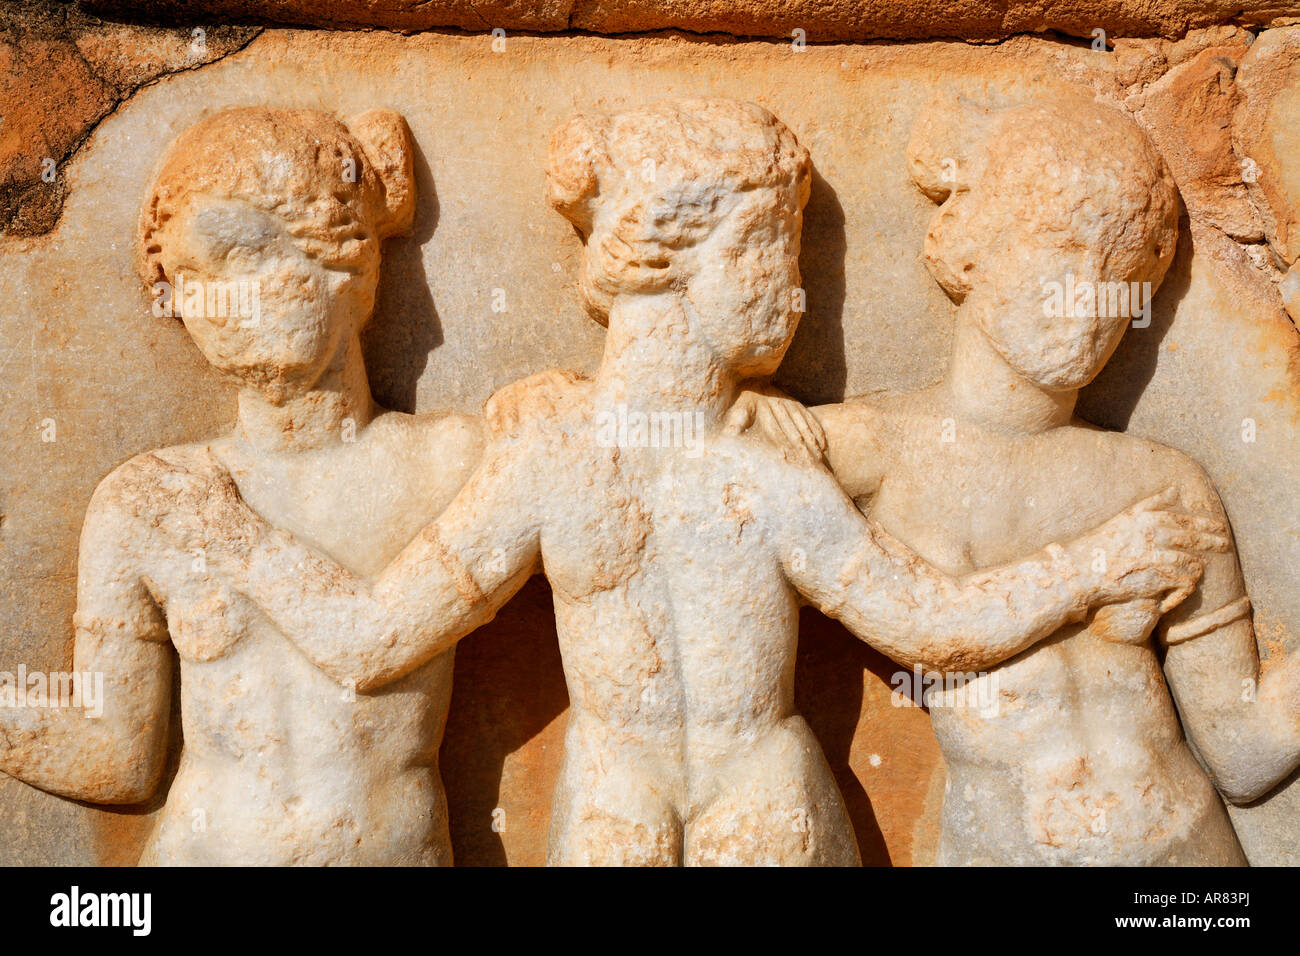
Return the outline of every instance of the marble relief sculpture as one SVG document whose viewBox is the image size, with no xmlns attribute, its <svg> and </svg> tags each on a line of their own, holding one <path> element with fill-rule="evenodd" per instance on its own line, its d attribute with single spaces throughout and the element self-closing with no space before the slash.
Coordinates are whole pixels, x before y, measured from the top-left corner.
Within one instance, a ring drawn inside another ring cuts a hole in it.
<svg viewBox="0 0 1300 956">
<path fill-rule="evenodd" d="M 1125 115 L 1089 100 L 1065 100 L 998 110 L 946 106 L 917 123 L 907 158 L 915 184 L 939 205 L 925 239 L 925 260 L 935 278 L 958 304 L 951 366 L 942 383 L 922 392 L 818 409 L 836 477 L 883 527 L 947 574 L 967 574 L 1075 534 L 1129 502 L 1172 487 L 1182 507 L 1223 519 L 1217 494 L 1200 466 L 1172 448 L 1092 426 L 1073 415 L 1078 390 L 1096 377 L 1165 275 L 1177 241 L 1178 196 L 1168 169 L 1145 135 Z M 1245 860 L 1218 794 L 1242 804 L 1264 795 L 1300 764 L 1300 662 L 1293 656 L 1262 674 L 1238 557 L 1232 549 L 1207 556 L 1204 576 L 1190 597 L 1174 609 L 1146 599 L 1109 604 L 976 678 L 968 697 L 993 707 L 935 705 L 930 712 L 948 766 L 939 861 L 955 864 L 1242 864 Z M 1066 288 L 1097 293 L 1090 306 L 1057 308 L 1052 294 Z M 1114 308 L 1116 290 L 1132 290 L 1128 308 Z M 951 440 L 934 440 L 948 426 Z"/>
<path fill-rule="evenodd" d="M 134 458 L 105 481 L 92 503 L 83 540 L 77 659 L 111 674 L 106 719 L 94 732 L 28 713 L 6 726 L 0 767 L 39 786 L 89 800 L 136 800 L 157 782 L 170 636 L 181 657 L 185 752 L 147 862 L 448 862 L 446 821 L 436 772 L 452 647 L 492 617 L 536 569 L 552 588 L 571 710 L 550 835 L 552 864 L 854 864 L 858 850 L 844 807 L 819 747 L 792 704 L 798 604 L 803 600 L 842 620 L 852 631 L 899 662 L 942 671 L 979 671 L 1047 659 L 1083 627 L 1089 653 L 1126 655 L 1153 686 L 1159 679 L 1141 642 L 1162 614 L 1166 634 L 1200 636 L 1207 620 L 1240 638 L 1248 623 L 1219 611 L 1243 598 L 1213 491 L 1177 463 L 1007 540 L 971 541 L 959 560 L 895 520 L 893 534 L 869 522 L 816 460 L 816 423 L 765 385 L 787 349 L 799 318 L 801 217 L 812 169 L 807 151 L 764 109 L 732 100 L 671 100 L 609 116 L 577 115 L 552 140 L 548 171 L 551 202 L 582 236 L 581 294 L 590 313 L 608 327 L 600 370 L 590 379 L 561 373 L 526 380 L 500 394 L 473 420 L 395 416 L 375 409 L 359 357 L 356 334 L 373 307 L 379 240 L 409 223 L 412 186 L 405 124 L 394 113 L 367 113 L 345 127 L 324 113 L 254 109 L 223 112 L 181 137 L 145 209 L 144 258 L 148 281 L 261 281 L 265 290 L 258 322 L 207 322 L 197 308 L 181 316 L 207 359 L 242 383 L 239 428 L 227 439 Z M 984 367 L 1001 354 L 1050 346 L 1019 374 L 1047 382 L 1049 411 L 1067 416 L 1069 393 L 1108 355 L 1119 332 L 1081 322 L 1061 332 L 1019 325 L 999 296 L 1017 288 L 999 273 L 988 298 L 975 293 L 982 223 L 964 224 L 956 212 L 975 178 L 939 214 L 953 223 L 949 249 L 939 228 L 929 247 L 940 280 L 970 286 L 964 334 Z M 1072 236 L 1080 273 L 1158 279 L 1172 248 L 1164 183 L 1140 142 L 1115 134 L 1129 153 L 1147 161 L 1154 199 L 1115 249 Z M 869 488 L 855 465 L 885 440 L 869 436 L 884 413 L 857 406 L 822 411 L 839 480 L 858 496 L 879 490 L 872 515 L 888 529 L 887 480 Z M 1080 769 L 1049 746 L 1042 771 L 1050 777 L 1034 798 L 1056 835 L 1075 807 L 1058 807 L 1050 778 Z M 1270 776 L 1280 764 L 1246 763 L 1244 788 Z M 1013 444 L 1013 435 L 992 428 L 988 454 Z M 1122 202 L 1107 214 L 1124 225 L 1135 215 Z M 202 832 L 191 826 L 191 809 L 212 815 Z M 1260 725 L 1261 752 L 1283 749 Z M 1054 245 L 1040 262 L 1060 271 Z M 293 683 L 296 693 L 277 696 L 271 685 Z"/>
<path fill-rule="evenodd" d="M 487 417 L 407 415 L 380 408 L 370 394 L 359 338 L 373 308 L 382 240 L 409 230 L 415 205 L 410 132 L 398 114 L 377 109 L 342 122 L 322 111 L 245 108 L 221 111 L 183 133 L 165 154 L 139 221 L 140 272 L 160 314 L 178 316 L 206 359 L 239 388 L 239 418 L 232 433 L 212 442 L 160 450 L 135 457 L 101 482 L 88 509 L 81 544 L 75 671 L 108 675 L 104 719 L 87 722 L 72 711 L 3 710 L 0 769 L 52 792 L 92 802 L 133 804 L 150 796 L 163 773 L 172 679 L 168 639 L 179 656 L 184 755 L 143 862 L 157 864 L 450 864 L 445 800 L 437 763 L 451 690 L 452 654 L 438 654 L 373 696 L 342 688 L 295 651 L 248 601 L 208 573 L 204 545 L 194 541 L 184 554 L 156 550 L 158 523 L 180 505 L 159 479 L 219 460 L 251 507 L 359 574 L 376 574 L 451 501 L 479 462 L 490 427 L 506 428 L 545 397 L 529 383 L 505 390 L 489 404 Z M 757 393 L 748 391 L 730 425 L 797 439 L 778 393 L 765 389 L 763 416 L 754 416 Z M 235 309 L 242 285 L 258 287 L 257 315 Z M 221 310 L 209 309 L 209 289 L 230 298 Z"/>
<path fill-rule="evenodd" d="M 360 574 L 376 575 L 448 503 L 478 464 L 489 429 L 505 430 L 548 398 L 550 375 L 503 390 L 487 405 L 487 417 L 405 415 L 378 407 L 370 393 L 360 347 L 360 333 L 373 309 L 382 239 L 408 231 L 415 206 L 410 133 L 397 113 L 377 109 L 342 122 L 324 111 L 244 108 L 220 111 L 182 134 L 163 157 L 139 221 L 140 274 L 154 299 L 155 314 L 179 317 L 205 358 L 239 388 L 239 418 L 232 433 L 209 443 L 158 450 L 132 459 L 100 483 L 88 510 L 82 535 L 74 670 L 107 675 L 103 718 L 85 722 L 76 711 L 0 710 L 0 769 L 54 793 L 91 802 L 134 804 L 152 795 L 163 775 L 173 676 L 168 640 L 179 655 L 184 755 L 142 862 L 157 864 L 449 864 L 451 851 L 437 758 L 450 698 L 452 654 L 440 653 L 375 694 L 357 694 L 309 664 L 248 601 L 208 572 L 205 544 L 193 541 L 183 554 L 157 550 L 158 524 L 178 507 L 200 504 L 171 497 L 163 478 L 217 461 L 258 513 Z M 774 436 L 797 453 L 803 440 L 782 396 L 768 388 L 743 391 L 726 427 Z M 257 286 L 257 314 L 236 308 L 242 290 Z M 209 291 L 228 297 L 220 309 L 210 308 Z"/>
<path fill-rule="evenodd" d="M 358 337 L 373 307 L 382 239 L 408 229 L 414 208 L 409 133 L 400 115 L 377 109 L 343 123 L 320 111 L 247 108 L 220 112 L 182 134 L 163 158 L 140 221 L 141 274 L 156 295 L 184 289 L 172 305 L 205 357 L 239 386 L 239 417 L 232 433 L 207 444 L 164 449 L 136 457 L 103 480 L 91 502 L 82 534 L 76 624 L 76 669 L 108 675 L 103 718 L 87 722 L 71 711 L 4 710 L 0 768 L 37 786 L 81 800 L 130 804 L 150 795 L 162 774 L 172 678 L 168 640 L 178 653 L 185 750 L 143 862 L 211 864 L 449 863 L 446 812 L 436 761 L 450 692 L 451 655 L 432 656 L 381 695 L 350 695 L 302 658 L 246 599 L 206 571 L 201 543 L 182 554 L 160 548 L 158 523 L 187 503 L 171 498 L 158 475 L 218 458 L 252 507 L 361 574 L 376 574 L 448 503 L 478 461 L 485 436 L 476 419 L 400 415 L 375 407 L 367 382 Z M 257 282 L 260 316 L 239 317 L 207 311 L 205 285 Z"/>
</svg>

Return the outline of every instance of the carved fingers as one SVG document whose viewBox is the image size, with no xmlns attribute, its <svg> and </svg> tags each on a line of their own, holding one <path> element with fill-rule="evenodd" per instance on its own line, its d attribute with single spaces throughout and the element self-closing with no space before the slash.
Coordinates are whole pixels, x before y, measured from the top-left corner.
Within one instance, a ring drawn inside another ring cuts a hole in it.
<svg viewBox="0 0 1300 956">
<path fill-rule="evenodd" d="M 208 448 L 204 447 L 179 458 L 165 457 L 156 453 L 148 455 L 147 467 L 141 470 L 138 480 L 141 486 L 135 496 L 154 528 L 172 546 L 186 553 L 205 550 L 214 543 L 239 540 L 246 536 L 255 517 L 245 504 L 230 473 Z"/>
<path fill-rule="evenodd" d="M 748 389 L 741 392 L 726 419 L 726 430 L 732 434 L 740 434 L 755 428 L 768 441 L 778 447 L 789 460 L 817 464 L 824 463 L 827 446 L 826 438 L 821 424 L 805 406 L 774 389 L 766 388 L 760 390 Z"/>
<path fill-rule="evenodd" d="M 1096 596 L 1104 602 L 1146 598 L 1160 598 L 1160 612 L 1167 612 L 1191 594 L 1200 579 L 1206 554 L 1228 551 L 1232 545 L 1226 521 L 1219 516 L 1186 511 L 1179 507 L 1176 489 L 1167 489 L 1138 503 L 1104 524 L 1083 540 L 1091 551 L 1084 556 Z"/>
<path fill-rule="evenodd" d="M 497 391 L 484 406 L 484 415 L 493 438 L 511 434 L 523 421 L 553 417 L 557 408 L 581 377 L 575 373 L 552 369 L 535 374 L 506 386 Z"/>
</svg>

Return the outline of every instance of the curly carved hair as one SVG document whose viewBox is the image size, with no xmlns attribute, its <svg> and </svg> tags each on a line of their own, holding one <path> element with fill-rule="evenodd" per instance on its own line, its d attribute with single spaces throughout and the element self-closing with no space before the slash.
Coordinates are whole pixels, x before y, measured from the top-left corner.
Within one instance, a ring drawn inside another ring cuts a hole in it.
<svg viewBox="0 0 1300 956">
<path fill-rule="evenodd" d="M 411 135 L 401 115 L 389 110 L 371 110 L 344 123 L 325 111 L 249 107 L 225 109 L 186 129 L 169 147 L 162 158 L 139 221 L 138 270 L 147 286 L 167 279 L 162 262 L 162 240 L 166 225 L 191 197 L 199 195 L 244 201 L 281 219 L 304 251 L 331 267 L 360 271 L 378 263 L 380 240 L 409 231 L 414 212 Z"/>
<path fill-rule="evenodd" d="M 940 204 L 925 238 L 925 255 L 930 271 L 955 301 L 970 293 L 982 256 L 998 255 L 1024 237 L 1076 254 L 1087 254 L 1108 280 L 1159 284 L 1172 260 L 1178 231 L 1179 199 L 1175 183 L 1161 155 L 1137 125 L 1120 110 L 1085 98 L 1069 98 L 996 109 L 948 103 L 926 112 L 914 126 L 907 154 L 912 181 L 930 198 Z M 967 196 L 958 213 L 949 199 Z M 1016 237 L 1004 235 L 1012 225 Z"/>
<path fill-rule="evenodd" d="M 603 323 L 614 295 L 626 291 L 657 291 L 683 279 L 674 268 L 679 253 L 708 236 L 739 193 L 757 190 L 770 191 L 780 228 L 792 229 L 796 244 L 801 213 L 810 193 L 811 165 L 809 154 L 785 125 L 760 105 L 726 99 L 671 99 L 611 115 L 575 115 L 554 133 L 549 147 L 548 199 L 580 231 L 586 248 L 581 284 L 588 310 Z"/>
</svg>

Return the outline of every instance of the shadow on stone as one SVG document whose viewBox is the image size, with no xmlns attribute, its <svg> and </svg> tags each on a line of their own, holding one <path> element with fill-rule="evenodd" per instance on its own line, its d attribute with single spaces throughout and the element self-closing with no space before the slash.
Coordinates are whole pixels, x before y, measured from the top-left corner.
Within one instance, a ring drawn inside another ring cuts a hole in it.
<svg viewBox="0 0 1300 956">
<path fill-rule="evenodd" d="M 511 843 L 513 865 L 541 864 L 544 860 L 552 792 L 562 750 L 563 727 L 555 728 L 554 739 L 528 746 L 569 704 L 556 633 L 551 592 L 543 576 L 537 575 L 490 622 L 457 647 L 451 707 L 441 755 L 442 778 L 447 792 L 454 860 L 456 866 L 506 866 L 507 856 L 502 834 L 507 833 Z M 502 814 L 494 814 L 502 805 L 505 758 L 519 751 L 522 767 L 514 771 L 510 790 L 517 802 Z M 520 813 L 518 797 L 524 796 L 528 813 Z"/>
<path fill-rule="evenodd" d="M 442 344 L 443 334 L 422 259 L 422 247 L 434 233 L 439 216 L 439 206 L 432 174 L 424 155 L 417 142 L 413 154 L 417 201 L 414 227 L 411 235 L 388 241 L 384 246 L 375 310 L 362 336 L 367 372 L 375 399 L 382 407 L 408 413 L 414 413 L 417 384 L 427 364 L 429 353 Z"/>
<path fill-rule="evenodd" d="M 802 318 L 784 362 L 774 378 L 774 384 L 808 405 L 843 401 L 847 378 L 847 369 L 844 348 L 843 315 L 846 293 L 845 264 L 846 244 L 844 211 L 834 190 L 814 168 L 810 198 L 805 210 L 800 263 L 803 287 L 807 298 L 807 312 Z"/>
<path fill-rule="evenodd" d="M 797 711 L 805 718 L 821 745 L 841 793 L 853 825 L 863 864 L 867 866 L 890 866 L 892 861 L 869 796 L 851 767 L 851 751 L 863 706 L 863 680 L 865 671 L 871 671 L 886 684 L 896 666 L 851 634 L 841 625 L 811 608 L 804 608 L 800 618 L 800 644 L 796 674 L 795 698 Z"/>
<path fill-rule="evenodd" d="M 1172 326 L 1179 306 L 1190 286 L 1193 242 L 1185 214 L 1180 223 L 1175 258 L 1154 297 L 1149 328 L 1128 328 L 1112 357 L 1093 382 L 1080 392 L 1077 408 L 1078 416 L 1095 425 L 1121 431 L 1127 430 L 1130 419 L 1145 389 L 1155 375 L 1161 344 Z"/>
</svg>

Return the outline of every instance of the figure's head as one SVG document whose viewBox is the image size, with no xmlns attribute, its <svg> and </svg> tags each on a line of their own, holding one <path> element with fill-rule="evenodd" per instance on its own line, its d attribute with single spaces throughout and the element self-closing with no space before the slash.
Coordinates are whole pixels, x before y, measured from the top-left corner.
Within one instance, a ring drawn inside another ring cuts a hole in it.
<svg viewBox="0 0 1300 956">
<path fill-rule="evenodd" d="M 797 324 L 796 299 L 802 211 L 810 191 L 811 165 L 808 154 L 785 125 L 758 105 L 723 99 L 670 100 L 613 115 L 577 115 L 556 131 L 551 143 L 548 176 L 550 203 L 579 229 L 584 241 L 581 288 L 589 312 L 604 325 L 614 300 L 622 295 L 679 293 L 700 333 L 723 364 L 742 375 L 766 375 L 776 370 Z"/>
<path fill-rule="evenodd" d="M 358 333 L 373 308 L 382 239 L 409 229 L 414 209 L 411 141 L 404 120 L 391 110 L 373 110 L 344 123 L 324 111 L 256 108 L 224 109 L 189 128 L 174 141 L 164 155 L 142 213 L 139 230 L 140 274 L 154 294 L 176 295 L 171 303 L 209 362 L 247 386 L 261 388 L 273 402 L 311 389 L 328 367 L 344 337 Z M 256 321 L 228 305 L 228 298 L 256 295 Z"/>
<path fill-rule="evenodd" d="M 916 124 L 907 154 L 912 179 L 929 198 L 941 203 L 925 239 L 925 258 L 932 274 L 1015 370 L 1042 387 L 1054 390 L 1078 389 L 1093 379 L 1112 354 L 1130 320 L 1143 308 L 1128 293 L 1154 292 L 1173 258 L 1179 212 L 1178 193 L 1165 163 L 1142 131 L 1122 112 L 1087 99 L 1063 99 L 999 110 L 984 110 L 963 106 L 931 111 Z"/>
</svg>

